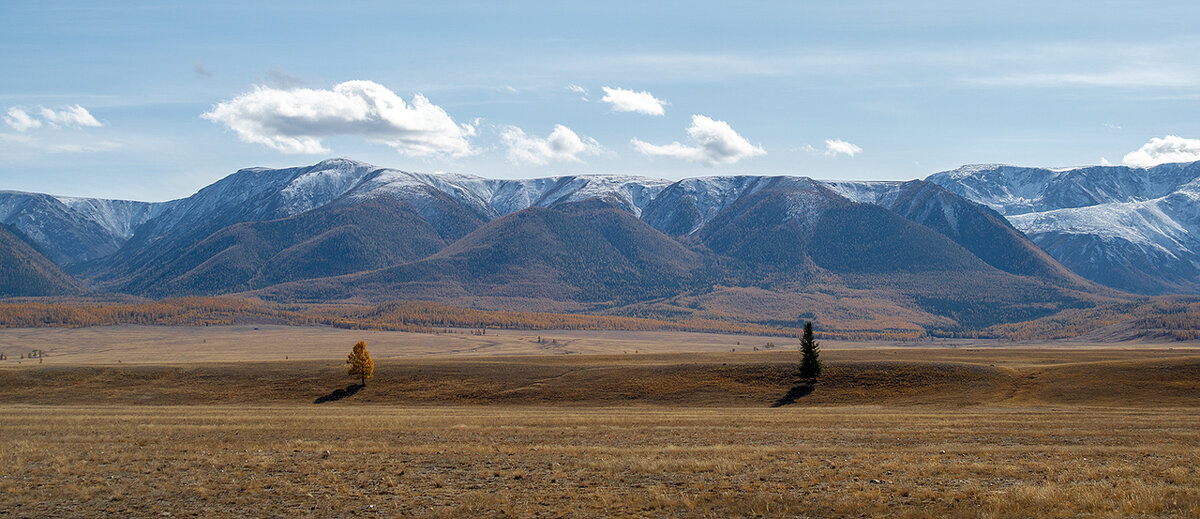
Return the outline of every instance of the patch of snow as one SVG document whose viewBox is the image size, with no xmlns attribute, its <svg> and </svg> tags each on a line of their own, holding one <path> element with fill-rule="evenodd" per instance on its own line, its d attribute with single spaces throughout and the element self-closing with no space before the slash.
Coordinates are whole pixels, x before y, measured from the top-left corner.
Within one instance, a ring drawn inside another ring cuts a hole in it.
<svg viewBox="0 0 1200 519">
<path fill-rule="evenodd" d="M 320 163 L 313 169 L 294 178 L 279 192 L 280 204 L 278 216 L 292 216 L 325 205 L 348 191 L 362 181 L 374 168 L 368 165 L 346 160 L 333 160 Z"/>
<path fill-rule="evenodd" d="M 895 192 L 897 188 L 905 183 L 901 181 L 820 181 L 821 184 L 842 196 L 858 203 L 873 204 L 880 204 L 884 197 Z"/>
</svg>

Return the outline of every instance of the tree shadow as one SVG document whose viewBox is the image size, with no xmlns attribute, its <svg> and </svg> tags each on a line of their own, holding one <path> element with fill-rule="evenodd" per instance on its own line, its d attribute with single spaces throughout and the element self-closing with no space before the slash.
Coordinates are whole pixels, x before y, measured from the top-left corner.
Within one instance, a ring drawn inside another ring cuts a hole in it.
<svg viewBox="0 0 1200 519">
<path fill-rule="evenodd" d="M 366 385 L 358 384 L 352 384 L 343 389 L 341 388 L 335 390 L 328 394 L 317 398 L 313 403 L 318 404 L 340 400 L 352 396 L 361 390 Z"/>
<path fill-rule="evenodd" d="M 798 399 L 812 393 L 815 387 L 813 383 L 809 382 L 803 382 L 792 387 L 787 393 L 772 404 L 771 407 L 780 407 L 794 403 Z"/>
</svg>

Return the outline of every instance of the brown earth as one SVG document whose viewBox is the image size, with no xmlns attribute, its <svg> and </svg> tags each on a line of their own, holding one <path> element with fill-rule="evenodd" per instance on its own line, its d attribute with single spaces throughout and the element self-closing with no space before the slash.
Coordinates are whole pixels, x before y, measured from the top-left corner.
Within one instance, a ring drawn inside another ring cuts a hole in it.
<svg viewBox="0 0 1200 519">
<path fill-rule="evenodd" d="M 824 351 L 826 370 L 812 393 L 797 400 L 794 405 L 1010 406 L 1015 405 L 1173 406 L 1200 407 L 1200 352 L 1156 349 L 1128 350 L 849 349 Z M 797 352 L 725 353 L 389 358 L 376 360 L 375 380 L 338 405 L 469 405 L 482 404 L 584 406 L 640 405 L 765 407 L 776 402 L 797 385 Z M 71 365 L 26 363 L 0 370 L 0 398 L 3 402 L 45 405 L 73 404 L 166 405 L 228 404 L 293 405 L 310 403 L 352 383 L 341 361 L 297 361 L 140 365 Z"/>
</svg>

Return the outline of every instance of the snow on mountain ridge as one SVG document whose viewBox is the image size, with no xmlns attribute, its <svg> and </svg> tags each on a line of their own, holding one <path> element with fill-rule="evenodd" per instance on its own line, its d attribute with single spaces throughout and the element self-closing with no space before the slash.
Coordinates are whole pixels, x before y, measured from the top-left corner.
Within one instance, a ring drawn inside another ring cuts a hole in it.
<svg viewBox="0 0 1200 519">
<path fill-rule="evenodd" d="M 280 216 L 292 216 L 324 205 L 355 187 L 376 167 L 343 159 L 326 161 L 292 179 L 280 192 L 281 201 Z"/>
<path fill-rule="evenodd" d="M 1032 168 L 1000 165 L 992 166 L 968 166 L 931 175 L 926 179 L 974 201 L 985 204 L 1006 215 L 1093 205 L 1100 203 L 1149 200 L 1165 196 L 1200 176 L 1200 162 L 1176 164 L 1165 164 L 1149 168 L 1133 168 L 1125 166 L 1094 166 L 1062 169 Z"/>
<path fill-rule="evenodd" d="M 175 201 L 153 203 L 123 200 L 114 200 L 77 197 L 55 196 L 53 197 L 83 217 L 98 223 L 112 234 L 126 240 L 132 236 L 138 226 L 161 213 L 172 206 Z"/>
<path fill-rule="evenodd" d="M 529 179 L 492 179 L 460 174 L 424 174 L 385 169 L 379 175 L 356 190 L 354 196 L 369 197 L 384 193 L 413 195 L 418 186 L 432 188 L 452 196 L 475 207 L 494 218 L 534 206 L 546 207 L 558 203 L 579 201 L 591 198 L 599 198 L 619 205 L 636 215 L 663 189 L 674 181 L 617 175 L 592 175 L 549 177 Z"/>
<path fill-rule="evenodd" d="M 878 205 L 882 205 L 885 197 L 895 194 L 896 188 L 904 184 L 904 181 L 847 181 L 825 180 L 819 182 L 840 195 L 855 202 Z"/>
<path fill-rule="evenodd" d="M 969 199 L 989 206 L 1005 215 L 1012 224 L 1068 267 L 1098 282 L 1123 289 L 1152 293 L 1200 290 L 1200 280 L 1188 277 L 1200 268 L 1200 162 L 1158 165 L 1150 168 L 1134 168 L 1123 166 L 1097 166 L 1058 170 L 1040 168 L 990 167 L 967 167 L 932 175 L 927 179 Z"/>
</svg>

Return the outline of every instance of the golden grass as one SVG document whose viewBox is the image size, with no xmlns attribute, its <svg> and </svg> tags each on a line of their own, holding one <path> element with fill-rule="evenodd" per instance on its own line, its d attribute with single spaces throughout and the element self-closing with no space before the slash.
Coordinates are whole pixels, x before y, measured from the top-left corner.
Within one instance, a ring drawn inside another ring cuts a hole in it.
<svg viewBox="0 0 1200 519">
<path fill-rule="evenodd" d="M 121 350 L 127 329 L 103 342 L 65 345 L 42 364 L 0 362 L 0 517 L 111 516 L 129 517 L 354 516 L 379 517 L 1198 517 L 1200 504 L 1200 350 L 1180 348 L 887 348 L 846 345 L 822 351 L 827 370 L 813 392 L 780 409 L 768 407 L 794 386 L 799 354 L 794 351 L 665 353 L 693 337 L 714 348 L 731 336 L 627 335 L 622 332 L 554 333 L 572 346 L 607 351 L 627 345 L 663 353 L 588 355 L 481 355 L 462 347 L 453 355 L 429 356 L 447 344 L 480 346 L 485 339 L 411 334 L 394 336 L 394 349 L 377 357 L 376 380 L 350 397 L 317 405 L 314 400 L 352 382 L 342 361 L 351 343 L 319 349 L 280 340 L 259 341 L 246 362 L 215 362 L 170 342 L 172 333 Z M 490 351 L 540 352 L 520 333 L 489 335 Z M 296 346 L 307 360 L 275 360 Z M 113 355 L 137 354 L 143 363 L 115 363 Z M 420 344 L 420 336 L 449 343 Z"/>
<path fill-rule="evenodd" d="M 137 363 L 164 364 L 210 362 L 296 360 L 342 360 L 356 341 L 365 340 L 373 358 L 407 358 L 430 356 L 459 356 L 613 354 L 648 354 L 692 352 L 750 352 L 755 349 L 777 351 L 797 351 L 800 345 L 797 338 L 688 332 L 560 330 L 488 330 L 485 335 L 473 335 L 469 329 L 450 329 L 450 333 L 417 333 L 371 330 L 349 330 L 330 327 L 255 324 L 247 325 L 198 327 L 129 325 L 77 328 L 22 328 L 0 329 L 0 351 L 10 358 L 0 366 L 16 365 L 21 353 L 39 349 L 49 352 L 45 362 L 59 365 Z M 936 349 L 938 359 L 957 351 L 989 350 L 988 363 L 1020 361 L 1032 355 L 1046 356 L 1037 352 L 1070 350 L 1097 360 L 1108 358 L 1133 358 L 1147 351 L 1200 351 L 1196 342 L 1120 343 L 1069 341 L 1020 342 L 989 339 L 951 339 L 857 342 L 826 339 L 818 329 L 817 337 L 826 353 L 835 356 L 846 350 L 867 350 L 866 356 L 856 356 L 853 360 L 867 360 L 871 357 L 890 358 L 896 356 L 923 361 Z M 977 351 L 973 358 L 984 361 Z"/>
<path fill-rule="evenodd" d="M 0 329 L 0 353 L 6 353 L 14 363 L 21 353 L 37 349 L 49 352 L 46 362 L 77 364 L 151 363 L 155 364 L 236 361 L 343 359 L 356 341 L 365 340 L 373 358 L 459 355 L 478 356 L 537 354 L 653 353 L 695 351 L 746 351 L 773 341 L 781 349 L 797 349 L 798 340 L 775 337 L 683 332 L 667 332 L 559 330 L 548 331 L 488 330 L 485 335 L 473 335 L 469 329 L 451 329 L 449 333 L 427 333 L 270 325 L 248 325 L 199 327 L 127 325 L 79 328 L 26 328 Z"/>
<path fill-rule="evenodd" d="M 191 406 L 35 407 L 4 405 L 0 422 L 0 514 L 16 517 L 75 516 L 226 516 L 619 517 L 829 517 L 852 516 L 935 517 L 1194 517 L 1200 514 L 1200 416 L 1190 410 L 1045 408 L 918 411 L 859 407 L 759 409 L 448 407 Z"/>
</svg>

